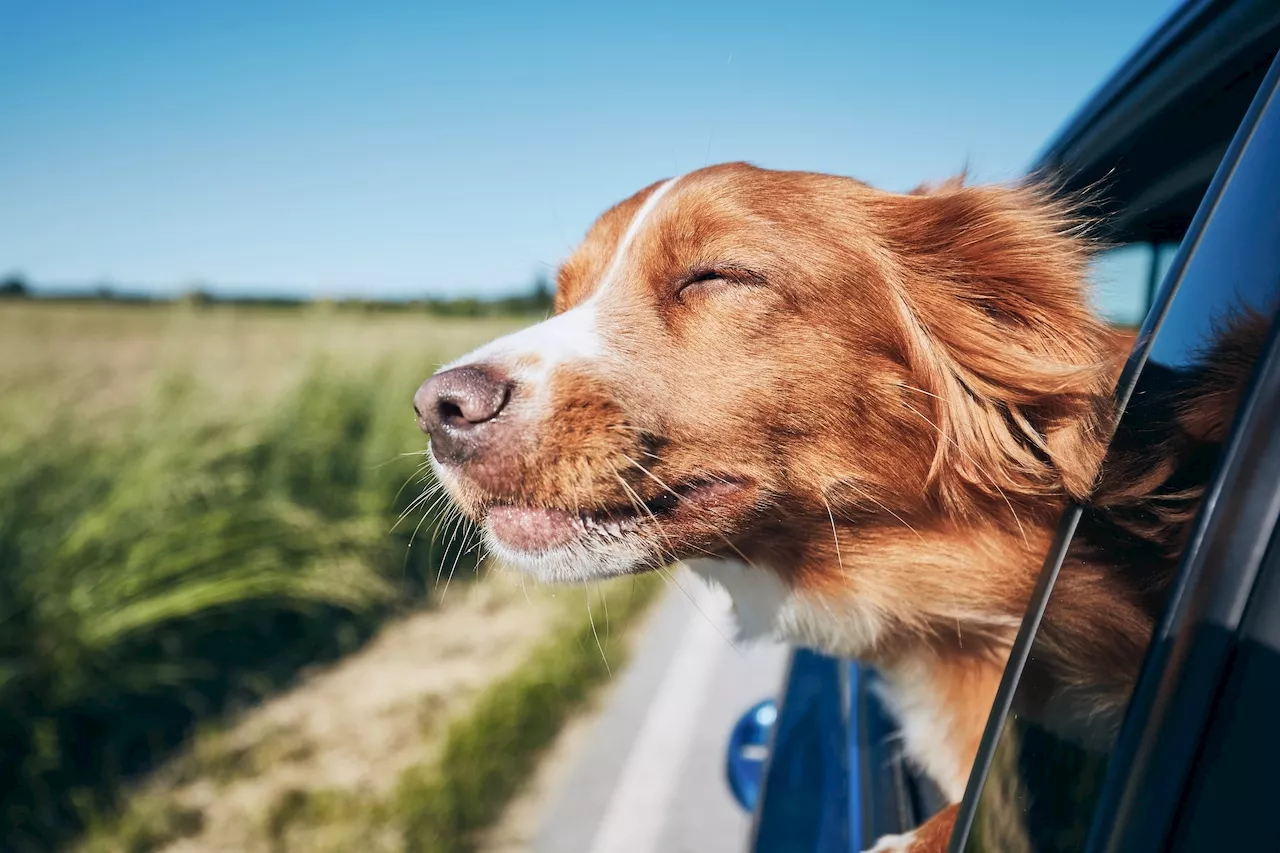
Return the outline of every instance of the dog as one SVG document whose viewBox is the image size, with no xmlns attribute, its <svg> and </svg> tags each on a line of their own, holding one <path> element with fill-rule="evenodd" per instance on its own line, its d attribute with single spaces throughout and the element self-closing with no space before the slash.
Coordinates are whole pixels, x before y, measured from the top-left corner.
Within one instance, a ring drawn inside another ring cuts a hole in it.
<svg viewBox="0 0 1280 853">
<path fill-rule="evenodd" d="M 769 170 L 732 162 L 656 182 L 603 213 L 559 270 L 553 317 L 493 342 L 442 368 L 414 394 L 414 411 L 430 439 L 432 468 L 456 504 L 482 527 L 489 550 L 503 562 L 545 581 L 578 583 L 654 570 L 678 561 L 730 592 L 743 636 L 769 636 L 873 663 L 884 677 L 886 700 L 899 722 L 906 752 L 954 805 L 961 797 L 1015 633 L 1065 505 L 1091 499 L 1115 420 L 1112 389 L 1131 340 L 1109 328 L 1090 308 L 1086 275 L 1092 248 L 1077 208 L 1037 181 L 1009 186 L 966 186 L 961 179 L 894 194 L 843 176 Z M 1153 617 L 1134 597 L 1112 594 L 1116 574 L 1087 560 L 1073 577 L 1084 620 L 1106 619 L 1124 639 L 1103 658 L 1135 666 Z M 955 805 L 912 834 L 881 841 L 878 850 L 945 850 Z M 1073 667 L 1063 682 L 1107 685 L 1108 674 L 1080 668 L 1075 642 L 1103 635 L 1068 621 L 1056 629 Z M 1115 486 L 1115 505 L 1142 503 L 1129 486 Z"/>
</svg>

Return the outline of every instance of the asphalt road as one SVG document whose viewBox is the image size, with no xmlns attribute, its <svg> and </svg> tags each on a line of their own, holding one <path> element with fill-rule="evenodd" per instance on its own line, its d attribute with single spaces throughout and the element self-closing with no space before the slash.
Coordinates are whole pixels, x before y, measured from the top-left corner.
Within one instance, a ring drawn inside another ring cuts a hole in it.
<svg viewBox="0 0 1280 853">
<path fill-rule="evenodd" d="M 638 639 L 632 661 L 619 680 L 558 790 L 553 794 L 531 849 L 537 853 L 735 853 L 745 850 L 751 819 L 733 800 L 724 779 L 725 744 L 733 724 L 755 701 L 778 694 L 787 657 L 787 648 L 773 645 L 734 647 L 727 596 L 709 590 L 687 573 L 675 576 L 681 589 L 670 589 Z"/>
</svg>

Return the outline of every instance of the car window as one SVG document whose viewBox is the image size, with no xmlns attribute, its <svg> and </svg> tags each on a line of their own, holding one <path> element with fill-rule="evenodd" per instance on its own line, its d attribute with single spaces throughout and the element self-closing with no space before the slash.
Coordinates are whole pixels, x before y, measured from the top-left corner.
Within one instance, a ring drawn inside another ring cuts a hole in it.
<svg viewBox="0 0 1280 853">
<path fill-rule="evenodd" d="M 1092 303 L 1096 309 L 1110 324 L 1123 328 L 1137 328 L 1142 322 L 1153 299 L 1156 286 L 1164 277 L 1178 247 L 1178 242 L 1132 243 L 1108 248 L 1095 258 L 1090 269 Z"/>
<path fill-rule="evenodd" d="M 1012 697 L 1011 709 L 998 736 L 964 849 L 971 851 L 1073 851 L 1083 849 L 1112 748 L 1142 662 L 1151 627 L 1161 613 L 1186 540 L 1194 526 L 1201 496 L 1213 475 L 1236 408 L 1270 328 L 1280 294 L 1280 215 L 1272 190 L 1280 181 L 1280 105 L 1274 104 L 1274 72 L 1268 79 L 1269 106 L 1256 112 L 1257 122 L 1231 171 L 1219 179 L 1222 188 L 1200 234 L 1191 236 L 1169 285 L 1177 290 L 1158 328 L 1103 467 L 1097 491 L 1082 512 Z"/>
</svg>

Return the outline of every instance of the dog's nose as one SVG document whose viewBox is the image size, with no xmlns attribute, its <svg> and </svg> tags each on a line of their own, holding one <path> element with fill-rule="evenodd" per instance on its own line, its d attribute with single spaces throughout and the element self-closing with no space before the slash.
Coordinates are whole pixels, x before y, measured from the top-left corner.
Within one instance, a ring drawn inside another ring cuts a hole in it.
<svg viewBox="0 0 1280 853">
<path fill-rule="evenodd" d="M 438 373 L 422 384 L 414 396 L 413 404 L 421 429 L 430 435 L 433 455 L 441 462 L 460 462 L 473 453 L 484 431 L 482 427 L 500 414 L 509 400 L 512 386 L 510 380 L 489 367 L 463 366 Z"/>
</svg>

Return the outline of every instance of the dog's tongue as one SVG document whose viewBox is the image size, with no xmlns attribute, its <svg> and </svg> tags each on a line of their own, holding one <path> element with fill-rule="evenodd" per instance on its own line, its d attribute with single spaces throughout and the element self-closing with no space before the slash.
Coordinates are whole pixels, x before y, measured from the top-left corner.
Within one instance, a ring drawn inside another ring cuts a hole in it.
<svg viewBox="0 0 1280 853">
<path fill-rule="evenodd" d="M 543 551 L 567 544 L 579 536 L 581 530 L 577 517 L 558 509 L 509 506 L 495 506 L 489 510 L 487 519 L 489 528 L 493 535 L 509 546 L 526 551 Z"/>
</svg>

